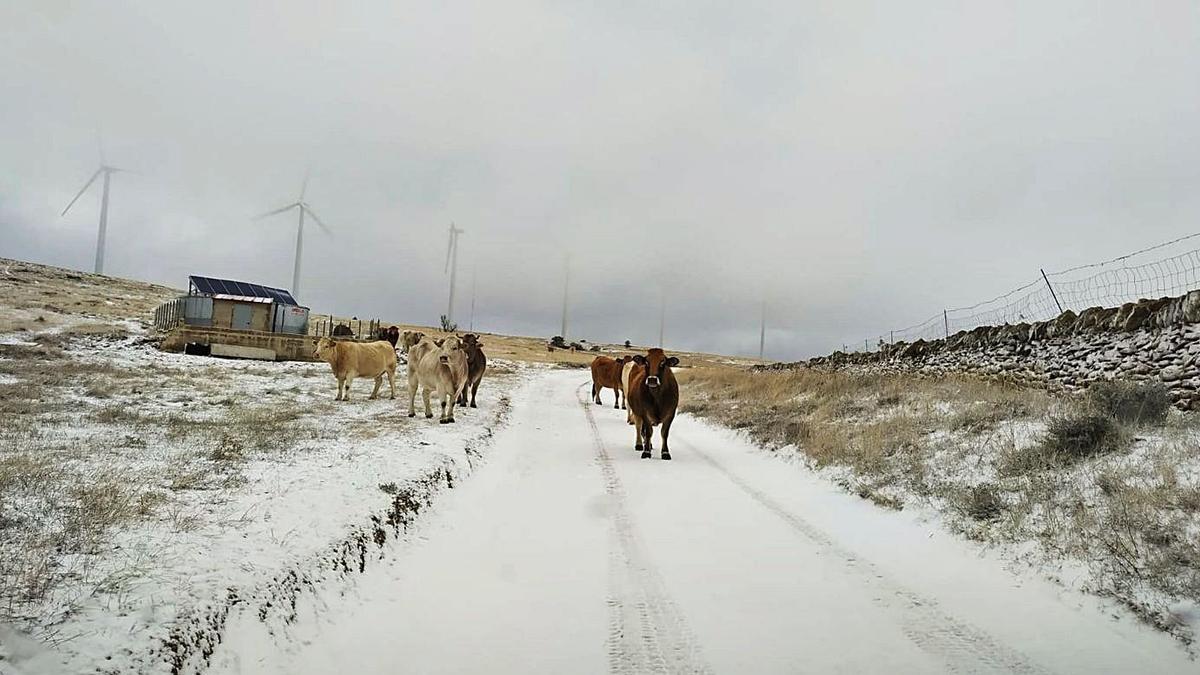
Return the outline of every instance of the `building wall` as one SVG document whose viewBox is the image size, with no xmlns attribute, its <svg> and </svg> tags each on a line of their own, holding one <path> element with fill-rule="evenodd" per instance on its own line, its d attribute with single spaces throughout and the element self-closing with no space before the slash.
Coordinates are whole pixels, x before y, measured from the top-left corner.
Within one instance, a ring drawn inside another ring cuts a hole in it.
<svg viewBox="0 0 1200 675">
<path fill-rule="evenodd" d="M 188 343 L 194 343 L 207 345 L 218 344 L 254 347 L 274 351 L 278 360 L 315 361 L 313 339 L 307 336 L 302 336 L 273 333 L 262 333 L 181 325 L 170 332 L 160 344 L 160 350 L 182 352 Z"/>
<path fill-rule="evenodd" d="M 251 310 L 251 323 L 250 330 L 269 332 L 271 328 L 271 305 L 264 303 L 244 303 L 227 300 L 214 300 L 213 307 L 213 327 L 231 329 L 233 320 L 233 309 L 235 305 L 249 306 Z"/>
</svg>

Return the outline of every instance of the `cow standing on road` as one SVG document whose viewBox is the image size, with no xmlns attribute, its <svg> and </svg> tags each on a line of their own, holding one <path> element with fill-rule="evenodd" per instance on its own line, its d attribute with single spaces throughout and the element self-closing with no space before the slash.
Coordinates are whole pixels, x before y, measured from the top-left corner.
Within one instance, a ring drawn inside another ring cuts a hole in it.
<svg viewBox="0 0 1200 675">
<path fill-rule="evenodd" d="M 621 391 L 624 393 L 627 405 L 627 422 L 630 426 L 634 424 L 634 419 L 631 409 L 628 409 L 628 404 L 630 388 L 630 382 L 634 371 L 642 367 L 631 357 L 625 363 L 622 369 L 621 376 Z"/>
<path fill-rule="evenodd" d="M 603 404 L 599 393 L 606 388 L 612 388 L 615 393 L 614 409 L 620 409 L 622 397 L 621 378 L 622 369 L 629 358 L 624 356 L 614 360 L 606 356 L 598 356 L 591 362 L 592 384 L 592 398 L 595 404 Z"/>
<path fill-rule="evenodd" d="M 419 386 L 422 390 L 426 418 L 432 418 L 430 401 L 431 394 L 438 398 L 441 414 L 439 423 L 454 423 L 454 406 L 462 389 L 466 385 L 467 369 L 466 355 L 458 338 L 451 336 L 442 340 L 423 339 L 411 348 L 409 354 L 409 386 L 410 404 L 409 417 L 415 416 L 415 396 Z"/>
<path fill-rule="evenodd" d="M 633 356 L 634 361 L 641 367 L 632 370 L 626 396 L 629 411 L 633 419 L 636 434 L 635 449 L 641 451 L 642 459 L 651 458 L 653 427 L 661 424 L 661 436 L 662 442 L 661 457 L 664 461 L 671 459 L 668 444 L 669 431 L 678 406 L 679 393 L 678 384 L 671 369 L 679 364 L 677 357 L 667 357 L 661 348 L 649 349 L 648 354 Z"/>
<path fill-rule="evenodd" d="M 478 334 L 468 333 L 462 337 L 463 348 L 467 359 L 467 381 L 460 394 L 458 404 L 464 406 L 468 405 L 468 389 L 470 394 L 469 407 L 476 408 L 476 395 L 487 366 L 486 356 L 482 350 L 483 343 L 478 341 Z"/>
</svg>

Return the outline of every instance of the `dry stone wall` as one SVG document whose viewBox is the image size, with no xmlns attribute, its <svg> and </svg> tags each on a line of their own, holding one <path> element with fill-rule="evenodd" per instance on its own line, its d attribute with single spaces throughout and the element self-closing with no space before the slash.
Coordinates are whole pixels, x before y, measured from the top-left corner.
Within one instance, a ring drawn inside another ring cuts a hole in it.
<svg viewBox="0 0 1200 675">
<path fill-rule="evenodd" d="M 888 345 L 873 353 L 838 353 L 790 364 L 775 364 L 766 368 L 852 369 L 856 371 L 939 375 L 964 372 L 1053 387 L 1076 389 L 1097 381 L 1119 378 L 1137 381 L 1160 381 L 1168 387 L 1179 409 L 1200 409 L 1200 289 L 1179 297 L 1142 300 L 1112 308 L 1090 308 L 1079 313 L 1068 310 L 1050 321 L 981 327 L 951 335 L 945 339 Z"/>
</svg>

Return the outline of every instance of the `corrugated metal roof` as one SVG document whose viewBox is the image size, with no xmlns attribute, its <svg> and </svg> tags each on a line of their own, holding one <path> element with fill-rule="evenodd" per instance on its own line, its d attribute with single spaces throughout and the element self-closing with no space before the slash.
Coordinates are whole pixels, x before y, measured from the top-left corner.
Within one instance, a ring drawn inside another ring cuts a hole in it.
<svg viewBox="0 0 1200 675">
<path fill-rule="evenodd" d="M 253 283 L 191 275 L 189 279 L 192 286 L 201 294 L 215 296 L 230 296 L 223 299 L 246 299 L 259 298 L 288 305 L 295 305 L 299 304 L 287 290 L 268 287 Z"/>
</svg>

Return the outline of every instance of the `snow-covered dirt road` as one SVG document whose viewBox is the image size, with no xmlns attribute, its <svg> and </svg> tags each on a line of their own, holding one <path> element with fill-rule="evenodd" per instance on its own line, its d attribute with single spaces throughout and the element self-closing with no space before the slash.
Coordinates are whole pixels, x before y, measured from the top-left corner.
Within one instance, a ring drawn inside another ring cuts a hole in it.
<svg viewBox="0 0 1200 675">
<path fill-rule="evenodd" d="M 888 512 L 837 489 L 799 467 L 773 459 L 733 434 L 684 416 L 672 428 L 672 462 L 639 459 L 623 412 L 589 403 L 584 372 L 555 370 L 532 380 L 514 394 L 511 422 L 496 438 L 488 463 L 459 489 L 445 495 L 413 541 L 367 572 L 342 596 L 317 596 L 289 629 L 271 634 L 250 616 L 231 625 L 213 658 L 213 671 L 227 673 L 815 672 L 1200 673 L 1177 642 L 1139 623 L 1116 606 L 1004 568 L 998 560 L 908 513 Z"/>
</svg>

